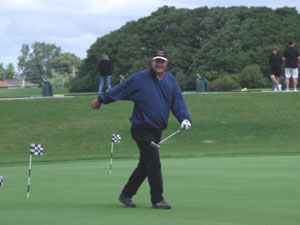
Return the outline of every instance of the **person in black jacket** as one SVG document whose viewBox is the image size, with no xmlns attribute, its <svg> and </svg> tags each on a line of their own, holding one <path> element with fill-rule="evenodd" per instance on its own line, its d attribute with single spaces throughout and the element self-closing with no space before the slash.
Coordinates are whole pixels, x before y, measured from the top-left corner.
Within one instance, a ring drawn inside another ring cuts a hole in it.
<svg viewBox="0 0 300 225">
<path fill-rule="evenodd" d="M 111 88 L 110 79 L 112 70 L 111 68 L 111 64 L 108 56 L 104 54 L 102 57 L 100 62 L 99 63 L 100 78 L 100 82 L 98 90 L 98 94 L 101 94 L 104 83 L 104 81 L 106 81 L 106 85 L 109 90 Z"/>
<path fill-rule="evenodd" d="M 269 56 L 269 61 L 271 68 L 271 73 L 270 77 L 272 81 L 275 85 L 275 87 L 274 91 L 281 91 L 281 87 L 278 82 L 278 80 L 281 75 L 282 58 L 281 57 L 279 54 L 279 49 L 278 47 L 274 47 L 272 50 L 272 53 L 270 57 Z"/>
</svg>

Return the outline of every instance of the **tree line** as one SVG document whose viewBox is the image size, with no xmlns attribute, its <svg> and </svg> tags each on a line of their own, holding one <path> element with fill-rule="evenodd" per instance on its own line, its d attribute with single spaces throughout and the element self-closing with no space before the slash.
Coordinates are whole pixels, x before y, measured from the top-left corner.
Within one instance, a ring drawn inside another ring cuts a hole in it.
<svg viewBox="0 0 300 225">
<path fill-rule="evenodd" d="M 11 62 L 5 69 L 2 63 L 0 63 L 0 79 L 4 80 L 9 79 L 18 79 L 16 80 L 24 79 L 30 81 L 34 83 L 41 84 L 43 80 L 47 80 L 51 82 L 54 87 L 62 87 L 69 88 L 69 83 L 70 79 L 75 77 L 76 74 L 81 63 L 81 59 L 74 54 L 66 52 L 62 52 L 61 48 L 53 44 L 49 44 L 42 42 L 35 42 L 30 45 L 26 44 L 23 44 L 20 51 L 21 54 L 18 58 L 18 62 L 17 66 L 20 73 L 16 72 L 13 64 Z"/>
<path fill-rule="evenodd" d="M 11 63 L 9 63 L 6 67 L 2 64 L 4 63 L 0 63 L 0 80 L 2 80 L 15 79 L 17 76 L 17 74 L 16 74 L 14 65 Z"/>
<path fill-rule="evenodd" d="M 278 46 L 282 54 L 290 39 L 294 40 L 300 47 L 300 16 L 296 9 L 287 7 L 273 9 L 266 7 L 231 7 L 227 8 L 219 7 L 210 8 L 204 7 L 193 9 L 177 9 L 173 7 L 163 6 L 149 16 L 135 21 L 128 22 L 121 28 L 97 39 L 87 51 L 87 58 L 83 60 L 75 79 L 71 79 L 71 91 L 97 91 L 99 79 L 98 62 L 103 54 L 107 54 L 110 58 L 113 66 L 112 83 L 116 84 L 119 80 L 120 73 L 126 77 L 137 71 L 150 67 L 152 55 L 155 49 L 165 49 L 168 53 L 169 62 L 167 70 L 175 75 L 180 85 L 183 90 L 196 90 L 195 74 L 199 74 L 209 80 L 212 88 L 220 89 L 224 88 L 231 89 L 242 87 L 259 87 L 270 86 L 269 75 L 269 58 L 272 47 Z M 220 87 L 224 83 L 229 87 Z"/>
<path fill-rule="evenodd" d="M 300 16 L 296 9 L 287 7 L 273 9 L 266 7 L 216 7 L 212 8 L 204 7 L 193 9 L 177 9 L 173 7 L 163 6 L 149 16 L 133 21 L 128 22 L 121 28 L 99 38 L 93 43 L 87 51 L 87 57 L 83 60 L 71 53 L 63 53 L 60 47 L 55 45 L 37 42 L 30 45 L 22 44 L 21 54 L 18 58 L 18 68 L 22 77 L 37 83 L 41 83 L 43 77 L 49 80 L 57 87 L 66 87 L 73 91 L 96 91 L 99 83 L 99 77 L 98 64 L 103 54 L 107 54 L 110 58 L 113 67 L 112 78 L 112 85 L 117 84 L 120 79 L 119 75 L 127 77 L 136 72 L 150 67 L 153 53 L 155 49 L 165 49 L 168 53 L 169 62 L 167 70 L 175 75 L 182 90 L 196 90 L 196 73 L 209 80 L 209 90 L 230 90 L 244 87 L 253 88 L 270 86 L 269 73 L 269 58 L 272 47 L 279 46 L 281 55 L 290 40 L 294 40 L 300 48 Z M 13 65 L 6 68 L 0 63 L 0 77 L 15 77 Z"/>
<path fill-rule="evenodd" d="M 34 83 L 40 83 L 44 80 L 48 80 L 56 87 L 69 87 L 69 80 L 74 77 L 78 70 L 78 68 L 81 63 L 81 59 L 74 54 L 66 52 L 67 53 L 63 53 L 60 47 L 59 47 L 54 44 L 47 44 L 43 42 L 35 42 L 30 46 L 27 44 L 23 44 L 21 50 L 21 54 L 18 58 L 18 67 L 21 72 L 21 75 L 24 79 L 29 80 Z"/>
</svg>

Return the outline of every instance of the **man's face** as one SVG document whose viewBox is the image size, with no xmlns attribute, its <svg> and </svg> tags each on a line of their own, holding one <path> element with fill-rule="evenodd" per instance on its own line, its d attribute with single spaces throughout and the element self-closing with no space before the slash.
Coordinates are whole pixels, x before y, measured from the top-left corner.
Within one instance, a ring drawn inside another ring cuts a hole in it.
<svg viewBox="0 0 300 225">
<path fill-rule="evenodd" d="M 155 73 L 163 73 L 168 63 L 169 62 L 161 59 L 154 59 L 156 60 L 152 60 L 152 69 L 153 69 Z"/>
</svg>

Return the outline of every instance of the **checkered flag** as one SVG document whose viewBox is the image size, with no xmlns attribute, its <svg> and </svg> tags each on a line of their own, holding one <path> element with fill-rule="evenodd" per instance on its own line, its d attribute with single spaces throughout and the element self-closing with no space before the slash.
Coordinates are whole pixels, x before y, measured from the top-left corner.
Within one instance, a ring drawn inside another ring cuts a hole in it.
<svg viewBox="0 0 300 225">
<path fill-rule="evenodd" d="M 0 176 L 0 186 L 4 186 L 3 180 L 3 176 L 1 174 Z"/>
<path fill-rule="evenodd" d="M 43 150 L 44 150 L 42 145 L 40 144 L 31 144 L 30 146 L 30 150 L 29 167 L 28 177 L 27 192 L 27 199 L 29 199 L 30 193 L 31 176 L 32 157 L 34 155 L 43 155 Z"/>
<path fill-rule="evenodd" d="M 110 166 L 110 175 L 112 172 L 112 168 L 113 152 L 113 147 L 114 143 L 120 143 L 121 137 L 119 134 L 112 134 L 112 137 L 111 150 Z"/>
<path fill-rule="evenodd" d="M 30 149 L 30 154 L 33 155 L 43 155 L 43 146 L 39 144 L 31 144 Z"/>
<path fill-rule="evenodd" d="M 117 134 L 112 134 L 112 142 L 117 143 L 119 143 L 121 139 L 121 136 Z"/>
</svg>

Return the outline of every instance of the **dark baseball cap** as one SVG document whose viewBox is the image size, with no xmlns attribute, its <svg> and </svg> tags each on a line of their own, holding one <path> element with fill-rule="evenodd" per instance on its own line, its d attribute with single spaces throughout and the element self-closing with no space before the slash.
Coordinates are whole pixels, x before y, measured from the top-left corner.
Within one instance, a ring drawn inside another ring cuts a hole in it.
<svg viewBox="0 0 300 225">
<path fill-rule="evenodd" d="M 156 50 L 153 57 L 153 60 L 157 59 L 161 59 L 167 61 L 168 61 L 167 56 L 167 54 L 165 50 Z"/>
</svg>

